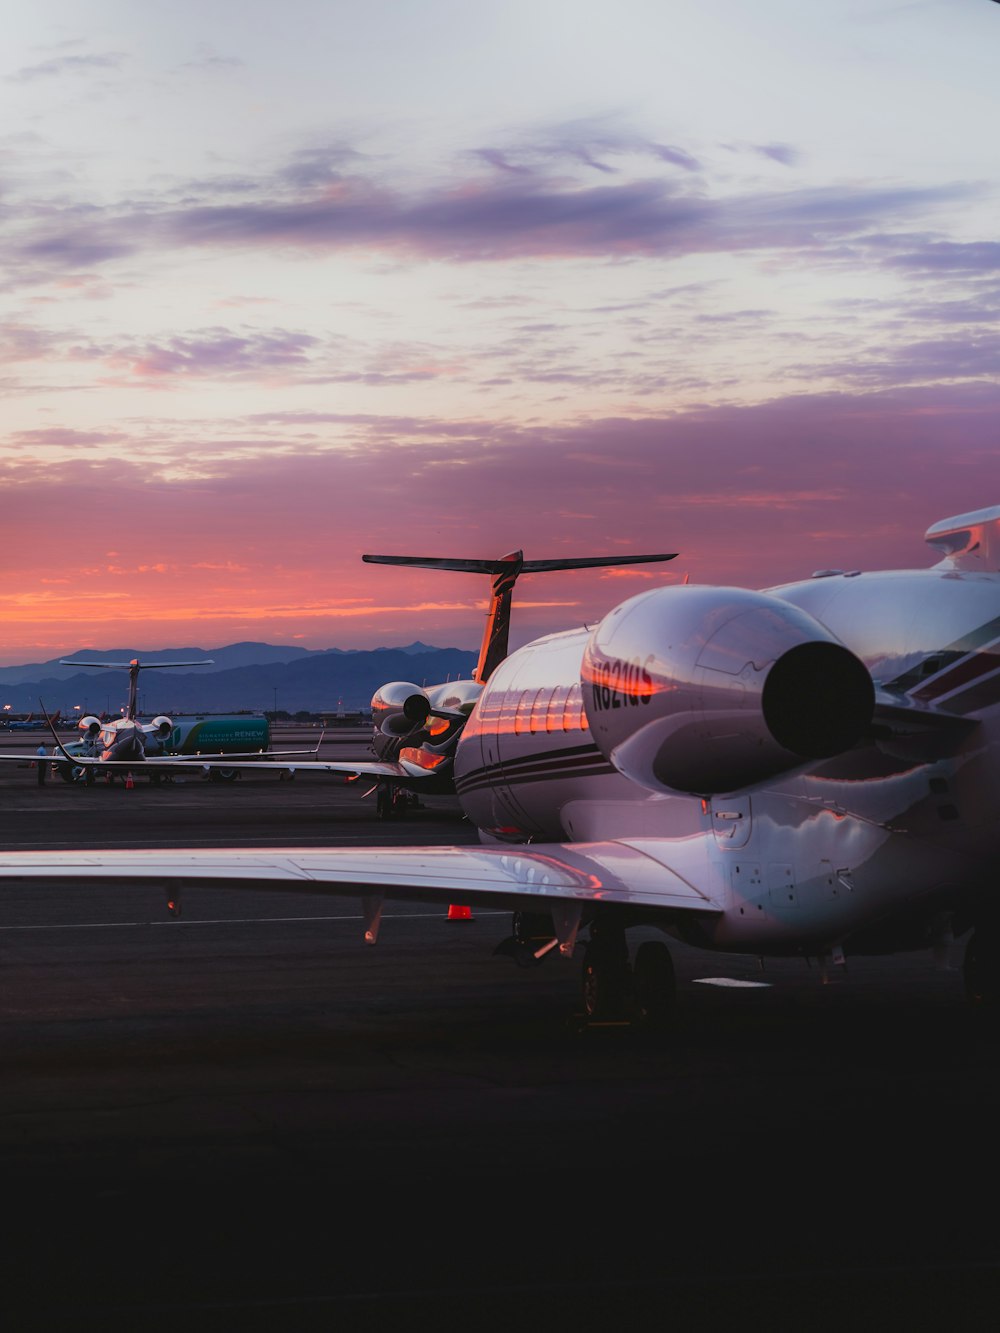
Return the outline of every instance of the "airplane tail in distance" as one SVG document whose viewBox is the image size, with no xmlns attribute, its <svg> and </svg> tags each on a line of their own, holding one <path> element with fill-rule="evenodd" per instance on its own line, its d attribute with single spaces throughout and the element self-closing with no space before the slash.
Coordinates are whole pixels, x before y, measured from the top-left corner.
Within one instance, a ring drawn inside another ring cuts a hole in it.
<svg viewBox="0 0 1000 1333">
<path fill-rule="evenodd" d="M 473 679 L 483 685 L 508 652 L 510 617 L 513 589 L 519 575 L 574 569 L 623 566 L 634 564 L 667 561 L 675 558 L 677 553 L 596 557 L 573 557 L 536 560 L 524 560 L 523 551 L 518 550 L 495 560 L 363 554 L 362 559 L 366 562 L 485 574 L 491 577 L 492 599 Z"/>
</svg>

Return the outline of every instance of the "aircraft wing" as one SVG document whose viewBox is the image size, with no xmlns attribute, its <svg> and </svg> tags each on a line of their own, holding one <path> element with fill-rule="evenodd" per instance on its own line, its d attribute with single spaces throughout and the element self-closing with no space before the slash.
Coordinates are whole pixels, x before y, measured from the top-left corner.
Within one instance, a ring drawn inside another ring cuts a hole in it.
<svg viewBox="0 0 1000 1333">
<path fill-rule="evenodd" d="M 543 904 L 558 917 L 592 905 L 611 903 L 647 909 L 659 909 L 669 916 L 710 915 L 723 911 L 724 881 L 715 879 L 701 840 L 632 839 L 624 841 L 536 844 L 528 846 L 358 847 L 326 849 L 282 848 L 266 850 L 198 849 L 0 852 L 0 881 L 46 880 L 116 882 L 165 888 L 170 895 L 192 886 L 276 890 L 364 898 L 369 937 L 373 943 L 382 898 L 442 903 L 476 903 L 501 908 L 538 911 Z"/>
<path fill-rule="evenodd" d="M 44 762 L 92 768 L 99 773 L 140 774 L 193 771 L 197 767 L 233 770 L 265 770 L 324 773 L 395 780 L 413 784 L 425 779 L 429 782 L 437 778 L 433 771 L 386 761 L 331 761 L 295 758 L 293 752 L 262 752 L 258 757 L 251 757 L 244 754 L 198 754 L 157 757 L 151 756 L 136 760 L 102 760 L 96 757 L 49 753 Z M 38 762 L 37 752 L 26 750 L 20 753 L 0 754 L 0 762 L 17 762 L 26 766 Z M 301 752 L 312 756 L 315 751 Z"/>
<path fill-rule="evenodd" d="M 223 752 L 181 754 L 162 756 L 151 755 L 132 760 L 103 760 L 96 756 L 73 754 L 57 743 L 45 756 L 46 760 L 57 764 L 68 763 L 78 767 L 92 766 L 103 771 L 129 771 L 189 767 L 200 764 L 229 767 L 260 767 L 264 764 L 272 764 L 276 767 L 299 765 L 299 755 L 305 759 L 316 756 L 316 749 L 297 751 Z M 39 756 L 36 750 L 26 750 L 16 753 L 0 753 L 0 762 L 35 763 Z"/>
<path fill-rule="evenodd" d="M 130 760 L 104 760 L 96 756 L 75 755 L 68 750 L 50 724 L 53 746 L 48 762 L 67 763 L 80 768 L 91 767 L 105 773 L 188 771 L 194 766 L 222 768 L 259 768 L 263 763 L 290 770 L 300 766 L 299 760 L 313 760 L 322 771 L 357 773 L 364 771 L 357 766 L 328 765 L 316 760 L 325 732 L 321 736 L 315 747 L 305 750 L 272 750 L 253 752 L 226 752 L 182 754 L 161 756 L 152 755 Z M 0 754 L 0 762 L 34 763 L 39 757 L 36 753 Z M 377 776 L 407 776 L 398 765 L 390 765 L 392 773 Z M 385 766 L 373 765 L 380 769 Z"/>
</svg>

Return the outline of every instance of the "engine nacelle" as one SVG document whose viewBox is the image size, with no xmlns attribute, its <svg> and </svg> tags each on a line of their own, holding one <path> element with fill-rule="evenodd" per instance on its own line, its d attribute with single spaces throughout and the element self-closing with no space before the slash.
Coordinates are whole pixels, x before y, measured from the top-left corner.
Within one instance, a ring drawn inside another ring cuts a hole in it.
<svg viewBox="0 0 1000 1333">
<path fill-rule="evenodd" d="M 371 701 L 372 720 L 376 732 L 386 736 L 395 737 L 405 735 L 427 719 L 431 706 L 427 693 L 420 687 L 408 682 L 390 682 L 377 690 Z"/>
<path fill-rule="evenodd" d="M 82 716 L 77 724 L 79 729 L 87 738 L 95 738 L 100 732 L 102 728 L 102 723 L 96 716 L 90 715 Z"/>
<path fill-rule="evenodd" d="M 813 617 L 776 597 L 744 589 L 677 585 L 643 592 L 619 605 L 600 622 L 588 641 L 581 670 L 585 708 L 595 743 L 620 772 L 647 789 L 701 795 L 729 792 L 851 748 L 868 729 L 874 706 L 874 686 L 865 665 Z"/>
<path fill-rule="evenodd" d="M 171 735 L 173 728 L 172 720 L 168 717 L 164 715 L 159 715 L 152 720 L 148 727 L 142 728 L 147 734 L 161 741 L 166 739 Z"/>
</svg>

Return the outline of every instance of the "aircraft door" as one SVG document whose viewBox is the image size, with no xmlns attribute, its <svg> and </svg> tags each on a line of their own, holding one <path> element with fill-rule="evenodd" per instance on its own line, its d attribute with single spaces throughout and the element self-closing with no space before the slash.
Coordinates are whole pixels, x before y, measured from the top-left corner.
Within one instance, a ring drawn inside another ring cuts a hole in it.
<svg viewBox="0 0 1000 1333">
<path fill-rule="evenodd" d="M 752 833 L 752 816 L 751 799 L 748 795 L 714 797 L 710 802 L 713 832 L 719 846 L 728 849 L 744 848 L 749 843 Z"/>
<path fill-rule="evenodd" d="M 519 687 L 519 679 L 525 678 L 526 670 L 530 673 L 530 662 L 519 661 L 508 677 L 506 671 L 489 699 L 484 713 L 481 739 L 483 764 L 491 777 L 492 810 L 495 827 L 509 830 L 513 834 L 534 835 L 542 830 L 518 799 L 511 781 L 511 772 L 516 770 L 520 755 L 519 737 L 523 718 L 525 694 Z"/>
</svg>

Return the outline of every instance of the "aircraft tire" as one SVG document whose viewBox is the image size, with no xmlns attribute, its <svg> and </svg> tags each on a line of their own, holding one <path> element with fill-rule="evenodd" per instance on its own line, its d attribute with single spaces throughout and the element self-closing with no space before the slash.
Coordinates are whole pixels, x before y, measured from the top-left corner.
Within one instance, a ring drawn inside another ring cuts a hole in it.
<svg viewBox="0 0 1000 1333">
<path fill-rule="evenodd" d="M 238 770 L 234 769 L 211 769 L 209 775 L 211 781 L 220 782 L 231 782 L 235 781 L 238 775 Z"/>
<path fill-rule="evenodd" d="M 82 774 L 82 770 L 66 762 L 63 762 L 56 765 L 56 770 L 63 781 L 67 783 L 74 783 Z"/>
<path fill-rule="evenodd" d="M 996 1009 L 1000 1003 L 1000 931 L 996 922 L 991 921 L 976 927 L 966 947 L 963 965 L 963 978 L 967 1000 L 978 1008 Z"/>
<path fill-rule="evenodd" d="M 626 1016 L 629 994 L 629 976 L 627 960 L 623 963 L 618 953 L 593 940 L 585 947 L 581 978 L 584 1014 L 587 1021 L 593 1023 L 621 1021 Z"/>
<path fill-rule="evenodd" d="M 664 943 L 657 941 L 644 941 L 636 952 L 632 970 L 632 994 L 635 1019 L 638 1026 L 649 1031 L 662 1031 L 668 1028 L 675 1014 L 677 997 L 675 973 L 670 952 Z"/>
</svg>

